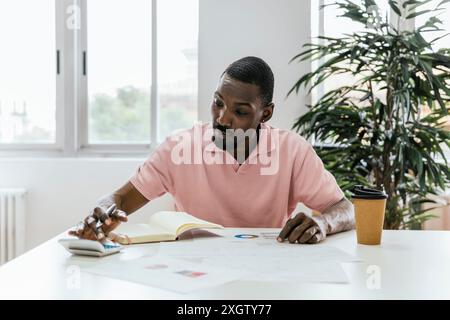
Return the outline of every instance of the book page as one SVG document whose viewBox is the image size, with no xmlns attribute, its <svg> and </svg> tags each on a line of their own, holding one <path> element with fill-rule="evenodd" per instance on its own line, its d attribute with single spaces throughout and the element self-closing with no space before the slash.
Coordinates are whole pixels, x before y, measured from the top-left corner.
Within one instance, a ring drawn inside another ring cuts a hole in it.
<svg viewBox="0 0 450 320">
<path fill-rule="evenodd" d="M 173 235 L 177 236 L 181 233 L 192 228 L 224 228 L 221 226 L 192 216 L 185 212 L 165 211 L 161 211 L 156 213 L 151 216 L 149 221 L 149 225 L 158 225 L 169 231 Z"/>
<path fill-rule="evenodd" d="M 154 223 L 150 224 L 133 224 L 123 223 L 117 228 L 115 232 L 126 235 L 130 239 L 132 243 L 138 243 L 147 242 L 162 241 L 175 240 L 175 235 L 171 232 L 162 226 L 158 224 Z"/>
</svg>

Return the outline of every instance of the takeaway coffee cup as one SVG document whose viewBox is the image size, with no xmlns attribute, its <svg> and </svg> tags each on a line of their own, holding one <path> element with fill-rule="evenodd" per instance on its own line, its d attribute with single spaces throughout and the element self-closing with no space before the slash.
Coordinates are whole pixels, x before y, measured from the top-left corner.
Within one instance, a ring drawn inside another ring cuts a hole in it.
<svg viewBox="0 0 450 320">
<path fill-rule="evenodd" d="M 352 191 L 352 201 L 354 206 L 357 237 L 357 241 L 359 244 L 372 245 L 380 245 L 384 220 L 387 194 L 383 191 L 356 185 Z"/>
</svg>

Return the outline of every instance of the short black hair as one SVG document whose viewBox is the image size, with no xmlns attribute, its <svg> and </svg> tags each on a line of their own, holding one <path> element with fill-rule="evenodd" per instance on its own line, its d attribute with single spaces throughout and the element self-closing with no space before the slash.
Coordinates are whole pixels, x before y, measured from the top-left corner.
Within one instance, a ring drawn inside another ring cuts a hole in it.
<svg viewBox="0 0 450 320">
<path fill-rule="evenodd" d="M 229 65 L 223 73 L 222 76 L 225 74 L 236 80 L 246 83 L 255 84 L 260 88 L 261 98 L 264 106 L 265 106 L 272 102 L 274 86 L 274 75 L 269 65 L 265 61 L 260 58 L 252 56 L 247 56 L 236 61 Z"/>
</svg>

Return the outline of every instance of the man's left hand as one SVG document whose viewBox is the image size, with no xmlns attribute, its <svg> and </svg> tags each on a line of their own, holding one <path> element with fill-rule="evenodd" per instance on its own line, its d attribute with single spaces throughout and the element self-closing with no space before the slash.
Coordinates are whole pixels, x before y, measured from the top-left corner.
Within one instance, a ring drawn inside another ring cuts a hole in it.
<svg viewBox="0 0 450 320">
<path fill-rule="evenodd" d="M 287 239 L 291 243 L 310 244 L 314 244 L 324 240 L 326 238 L 327 222 L 319 216 L 311 217 L 302 212 L 289 219 L 286 224 L 281 231 L 277 239 L 280 243 Z"/>
</svg>

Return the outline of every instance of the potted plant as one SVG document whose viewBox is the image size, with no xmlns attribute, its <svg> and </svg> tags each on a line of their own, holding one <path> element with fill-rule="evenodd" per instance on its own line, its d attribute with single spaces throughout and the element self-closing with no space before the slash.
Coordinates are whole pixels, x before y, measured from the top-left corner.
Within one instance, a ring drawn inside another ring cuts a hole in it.
<svg viewBox="0 0 450 320">
<path fill-rule="evenodd" d="M 315 145 L 316 150 L 327 168 L 333 173 L 342 189 L 347 193 L 355 184 L 370 185 L 385 190 L 388 196 L 384 228 L 389 229 L 415 228 L 431 216 L 421 205 L 432 201 L 429 195 L 436 195 L 449 186 L 450 173 L 444 149 L 450 147 L 450 132 L 445 127 L 450 107 L 450 49 L 433 50 L 434 40 L 426 40 L 424 33 L 441 32 L 439 18 L 433 13 L 442 11 L 441 6 L 449 0 L 440 1 L 427 21 L 413 30 L 403 30 L 393 25 L 375 9 L 377 4 L 372 0 L 365 0 L 358 3 L 351 1 L 337 1 L 333 4 L 341 9 L 343 18 L 349 18 L 361 24 L 362 30 L 339 38 L 321 37 L 323 44 L 308 43 L 292 61 L 322 61 L 316 69 L 303 75 L 287 94 L 297 92 L 303 86 L 311 91 L 328 78 L 347 76 L 351 83 L 342 84 L 326 92 L 309 106 L 309 110 L 295 121 L 292 128 L 307 138 L 313 136 L 320 144 Z M 421 9 L 421 5 L 430 1 L 389 1 L 390 8 L 403 20 L 408 20 L 430 11 Z"/>
</svg>

